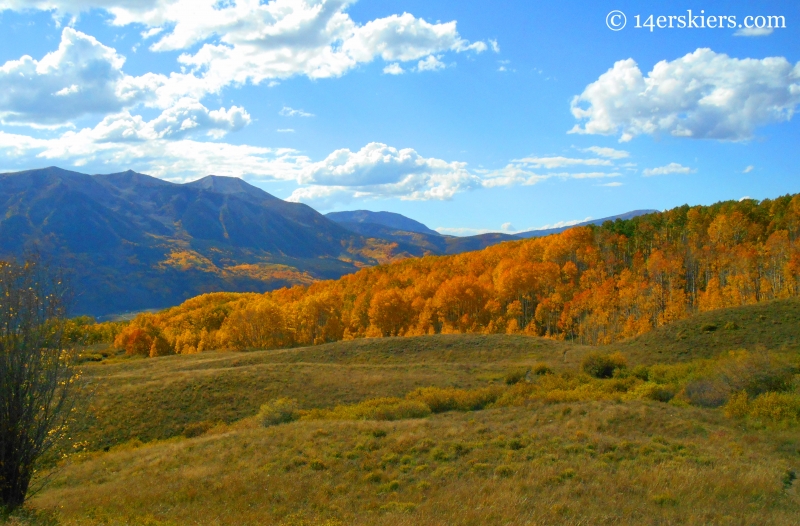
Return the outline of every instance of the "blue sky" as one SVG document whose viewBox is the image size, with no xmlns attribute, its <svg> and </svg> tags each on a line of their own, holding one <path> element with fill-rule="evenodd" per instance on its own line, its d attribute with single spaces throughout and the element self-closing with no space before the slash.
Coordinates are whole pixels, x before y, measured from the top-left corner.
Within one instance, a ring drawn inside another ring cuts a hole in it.
<svg viewBox="0 0 800 526">
<path fill-rule="evenodd" d="M 9 171 L 54 165 L 89 173 L 107 173 L 131 169 L 181 183 L 210 174 L 239 176 L 281 198 L 304 202 L 322 211 L 358 209 L 401 212 L 445 233 L 464 235 L 486 231 L 512 232 L 648 208 L 660 209 L 746 197 L 761 199 L 800 191 L 800 124 L 794 113 L 800 103 L 800 49 L 797 45 L 800 5 L 796 2 L 705 2 L 701 5 L 651 1 L 473 2 L 305 0 L 0 0 L 0 171 Z M 635 28 L 636 21 L 689 15 L 726 16 L 723 28 Z M 607 15 L 616 9 L 626 14 L 627 27 L 614 32 L 607 25 Z M 757 16 L 783 16 L 782 28 L 744 28 L 766 20 Z"/>
</svg>

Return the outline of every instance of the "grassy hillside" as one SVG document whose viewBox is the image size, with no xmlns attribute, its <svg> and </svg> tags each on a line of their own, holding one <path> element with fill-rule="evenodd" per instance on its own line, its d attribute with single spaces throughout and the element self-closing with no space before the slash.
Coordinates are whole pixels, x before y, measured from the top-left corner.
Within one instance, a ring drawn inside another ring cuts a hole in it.
<svg viewBox="0 0 800 526">
<path fill-rule="evenodd" d="M 796 474 L 800 469 L 800 406 L 796 417 L 735 417 L 729 408 L 699 407 L 687 387 L 737 370 L 738 364 L 768 372 L 765 364 L 727 351 L 749 347 L 754 358 L 770 351 L 770 365 L 795 364 L 783 397 L 795 396 L 800 385 L 800 301 L 791 299 L 708 313 L 599 350 L 601 355 L 620 350 L 628 365 L 611 379 L 594 379 L 580 373 L 582 361 L 599 349 L 522 335 L 443 335 L 355 340 L 296 349 L 173 356 L 152 359 L 117 357 L 84 368 L 95 387 L 92 422 L 74 435 L 78 447 L 62 463 L 50 485 L 31 501 L 33 520 L 18 519 L 19 523 L 83 524 L 328 524 L 733 524 L 796 524 L 800 503 Z M 496 393 L 481 411 L 436 409 L 426 418 L 360 419 L 354 411 L 375 402 L 421 400 L 418 387 L 443 387 L 427 393 Z M 298 421 L 263 428 L 258 406 L 280 397 L 294 398 L 302 410 Z"/>
<path fill-rule="evenodd" d="M 598 348 L 521 335 L 472 335 L 468 334 L 362 339 L 294 349 L 227 353 L 214 352 L 164 357 L 158 359 L 118 358 L 86 366 L 85 373 L 96 383 L 90 422 L 74 437 L 92 450 L 117 444 L 135 438 L 146 441 L 180 435 L 188 424 L 230 423 L 253 414 L 265 400 L 283 395 L 297 399 L 303 407 L 324 407 L 382 396 L 401 396 L 419 386 L 473 388 L 493 382 L 502 383 L 507 372 L 543 363 L 555 369 L 578 370 L 583 357 Z M 602 352 L 622 351 L 631 366 L 672 363 L 713 356 L 728 350 L 763 348 L 780 352 L 797 352 L 800 346 L 800 299 L 795 298 L 705 313 L 664 327 L 642 336 L 600 348 Z"/>
<path fill-rule="evenodd" d="M 323 407 L 360 401 L 370 397 L 401 396 L 417 387 L 430 386 L 473 388 L 493 381 L 501 382 L 510 369 L 542 362 L 555 363 L 562 359 L 564 349 L 574 347 L 559 342 L 523 336 L 488 335 L 437 335 L 429 337 L 366 339 L 288 350 L 258 351 L 243 353 L 210 353 L 149 359 L 129 359 L 113 360 L 86 367 L 86 374 L 97 385 L 91 404 L 91 420 L 74 438 L 89 449 L 111 446 L 136 438 L 146 441 L 180 435 L 190 423 L 228 423 L 253 415 L 266 400 L 280 396 L 296 398 L 303 407 Z"/>
<path fill-rule="evenodd" d="M 797 351 L 800 347 L 800 298 L 793 298 L 700 313 L 692 317 L 661 327 L 641 336 L 604 347 L 618 349 L 635 360 L 645 364 L 676 360 L 680 361 L 717 355 L 721 350 L 740 349 L 754 350 L 762 347 L 778 351 Z"/>
<path fill-rule="evenodd" d="M 796 524 L 800 503 L 796 488 L 785 489 L 787 465 L 797 465 L 797 432 L 743 431 L 717 413 L 696 409 L 680 410 L 655 402 L 620 404 L 609 402 L 585 402 L 436 415 L 428 419 L 393 422 L 296 422 L 275 427 L 227 430 L 192 439 L 172 441 L 77 456 L 66 463 L 46 492 L 34 499 L 35 507 L 57 511 L 62 524 L 236 524 L 404 525 L 451 524 Z"/>
</svg>

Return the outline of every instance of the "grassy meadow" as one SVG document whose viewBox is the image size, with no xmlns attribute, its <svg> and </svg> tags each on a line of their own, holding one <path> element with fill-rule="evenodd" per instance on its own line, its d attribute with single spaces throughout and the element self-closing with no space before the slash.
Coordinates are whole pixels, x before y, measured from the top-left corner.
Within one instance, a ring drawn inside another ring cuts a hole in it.
<svg viewBox="0 0 800 526">
<path fill-rule="evenodd" d="M 260 524 L 309 525 L 368 524 L 798 524 L 800 509 L 800 321 L 800 300 L 790 299 L 704 313 L 623 342 L 599 348 L 518 335 L 446 335 L 355 340 L 295 349 L 169 356 L 149 359 L 116 356 L 101 347 L 86 350 L 87 356 L 109 355 L 101 361 L 85 363 L 84 373 L 93 389 L 88 419 L 76 426 L 51 482 L 30 500 L 27 510 L 11 521 L 21 524 Z M 616 360 L 613 374 L 590 376 L 582 368 L 590 357 Z M 271 418 L 262 405 L 278 399 L 291 399 L 286 424 Z"/>
</svg>

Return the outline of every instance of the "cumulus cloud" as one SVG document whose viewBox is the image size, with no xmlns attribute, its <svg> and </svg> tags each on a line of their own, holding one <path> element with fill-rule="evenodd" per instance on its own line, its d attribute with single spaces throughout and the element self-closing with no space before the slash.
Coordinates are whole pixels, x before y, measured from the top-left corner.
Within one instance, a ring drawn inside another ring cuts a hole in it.
<svg viewBox="0 0 800 526">
<path fill-rule="evenodd" d="M 612 159 L 619 159 L 628 158 L 630 155 L 630 153 L 626 151 L 605 147 L 592 146 L 583 150 L 583 151 L 593 153 L 602 157 Z"/>
<path fill-rule="evenodd" d="M 216 0 L 56 0 L 25 2 L 17 0 L 0 0 L 0 6 L 15 9 L 31 8 L 50 9 L 65 13 L 74 13 L 94 7 L 106 10 L 116 25 L 141 24 L 147 28 L 143 35 L 159 38 L 150 46 L 152 51 L 183 51 L 200 45 L 196 52 L 182 54 L 178 60 L 187 68 L 194 68 L 203 79 L 209 92 L 216 92 L 228 84 L 259 83 L 266 79 L 282 79 L 300 75 L 316 78 L 337 77 L 358 66 L 379 58 L 388 62 L 409 62 L 446 52 L 483 52 L 489 48 L 485 41 L 469 42 L 459 35 L 455 22 L 429 23 L 408 13 L 371 20 L 364 24 L 355 23 L 346 11 L 353 0 L 241 0 L 223 3 Z"/>
<path fill-rule="evenodd" d="M 109 115 L 142 105 L 175 112 L 186 111 L 188 99 L 195 100 L 194 107 L 200 107 L 199 101 L 208 93 L 202 79 L 188 73 L 173 73 L 169 76 L 151 73 L 138 76 L 126 75 L 122 68 L 126 60 L 112 48 L 104 45 L 91 36 L 67 27 L 62 30 L 61 40 L 57 49 L 38 60 L 28 56 L 5 62 L 0 69 L 0 120 L 7 124 L 23 124 L 35 127 L 65 125 L 85 115 Z M 231 130 L 237 127 L 224 125 L 224 129 Z M 240 110 L 237 115 L 249 121 Z M 212 120 L 220 117 L 211 115 Z"/>
<path fill-rule="evenodd" d="M 746 174 L 751 172 L 754 170 L 754 166 L 753 165 L 749 165 L 744 169 L 742 173 Z"/>
<path fill-rule="evenodd" d="M 134 90 L 120 91 L 119 85 L 124 76 L 122 69 L 125 59 L 116 53 L 114 49 L 104 46 L 92 37 L 69 28 L 64 28 L 58 49 L 46 55 L 38 61 L 29 56 L 24 56 L 17 60 L 8 61 L 0 67 L 0 115 L 4 121 L 19 123 L 32 122 L 42 124 L 62 123 L 90 113 L 104 113 L 118 111 L 141 95 Z"/>
<path fill-rule="evenodd" d="M 383 69 L 383 73 L 393 75 L 399 75 L 405 73 L 405 71 L 399 64 L 395 62 L 388 65 Z"/>
<path fill-rule="evenodd" d="M 379 196 L 391 196 L 408 200 L 451 199 L 456 193 L 483 186 L 481 179 L 466 169 L 465 163 L 423 157 L 412 149 L 397 149 L 381 143 L 370 143 L 357 152 L 342 149 L 335 151 L 322 161 L 310 164 L 302 169 L 297 180 L 308 187 L 297 190 L 289 200 L 301 200 L 330 195 L 335 192 L 348 192 L 360 197 Z"/>
<path fill-rule="evenodd" d="M 654 168 L 646 169 L 642 171 L 643 176 L 647 177 L 660 175 L 681 174 L 688 174 L 696 172 L 696 170 L 682 165 L 678 163 L 673 162 L 665 166 Z"/>
<path fill-rule="evenodd" d="M 643 134 L 669 134 L 673 136 L 737 141 L 751 138 L 756 128 L 771 123 L 790 120 L 800 100 L 800 64 L 793 65 L 781 56 L 762 59 L 737 59 L 705 49 L 700 49 L 673 61 L 660 61 L 645 77 L 633 59 L 619 61 L 596 81 L 588 86 L 581 95 L 574 97 L 571 107 L 573 115 L 583 122 L 572 129 L 572 133 L 611 135 L 618 134 L 623 142 Z"/>
<path fill-rule="evenodd" d="M 447 66 L 436 57 L 431 55 L 426 58 L 418 62 L 416 70 L 420 72 L 427 71 L 435 71 L 441 69 L 443 69 Z"/>
<path fill-rule="evenodd" d="M 64 119 L 83 111 L 88 103 L 92 112 L 108 113 L 120 110 L 131 98 L 149 96 L 149 103 L 162 109 L 184 97 L 200 99 L 232 85 L 269 83 L 299 75 L 315 79 L 341 76 L 352 69 L 379 58 L 390 63 L 416 62 L 420 71 L 440 68 L 442 64 L 437 57 L 444 53 L 483 52 L 489 48 L 485 42 L 469 42 L 459 35 L 455 22 L 429 23 L 408 13 L 371 20 L 364 24 L 355 23 L 346 11 L 353 0 L 239 0 L 235 3 L 206 0 L 0 0 L 0 10 L 47 9 L 61 16 L 97 9 L 106 10 L 115 25 L 143 24 L 142 39 L 156 39 L 149 48 L 154 51 L 186 51 L 177 58 L 183 70 L 166 75 L 149 74 L 139 77 L 125 77 L 120 70 L 124 59 L 92 38 L 67 28 L 62 45 L 76 60 L 61 59 L 64 70 L 50 69 L 30 80 L 41 64 L 29 58 L 5 66 L 18 69 L 7 73 L 17 80 L 11 93 L 5 95 L 7 102 L 23 113 L 35 113 L 34 108 L 48 108 L 41 102 L 57 92 L 72 96 L 78 103 L 62 104 L 55 113 L 43 109 L 39 118 Z M 74 85 L 80 89 L 74 93 L 63 92 Z M 58 63 L 59 53 L 48 61 Z M 390 65 L 387 72 L 398 71 Z"/>
</svg>

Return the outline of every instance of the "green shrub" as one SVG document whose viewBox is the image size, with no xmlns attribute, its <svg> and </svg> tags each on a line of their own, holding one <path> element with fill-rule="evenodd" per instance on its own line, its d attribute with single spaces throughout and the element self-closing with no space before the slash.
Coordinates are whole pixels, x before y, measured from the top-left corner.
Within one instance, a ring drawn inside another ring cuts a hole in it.
<svg viewBox="0 0 800 526">
<path fill-rule="evenodd" d="M 316 459 L 312 459 L 309 464 L 309 466 L 312 470 L 316 471 L 320 471 L 328 469 L 327 468 L 327 467 L 322 460 Z"/>
<path fill-rule="evenodd" d="M 749 415 L 752 417 L 773 422 L 788 421 L 796 421 L 800 419 L 800 396 L 793 393 L 789 393 L 768 392 L 760 395 L 753 400 L 750 404 Z"/>
<path fill-rule="evenodd" d="M 706 378 L 702 378 L 688 383 L 683 390 L 683 394 L 688 401 L 693 405 L 710 408 L 723 406 L 728 400 L 731 388 L 720 381 Z"/>
<path fill-rule="evenodd" d="M 631 395 L 635 398 L 652 400 L 666 403 L 673 399 L 676 393 L 674 389 L 670 387 L 652 382 L 646 382 L 637 386 L 635 389 L 631 391 Z"/>
<path fill-rule="evenodd" d="M 634 377 L 646 382 L 650 380 L 650 371 L 648 367 L 640 365 L 635 367 L 629 371 L 630 376 Z"/>
<path fill-rule="evenodd" d="M 794 482 L 798 478 L 796 472 L 792 469 L 787 469 L 782 478 L 782 482 L 783 486 L 786 490 L 790 489 Z"/>
<path fill-rule="evenodd" d="M 210 429 L 214 426 L 211 422 L 203 421 L 201 422 L 196 422 L 187 424 L 182 431 L 182 435 L 187 438 L 191 438 L 203 435 Z"/>
<path fill-rule="evenodd" d="M 511 476 L 515 473 L 515 469 L 511 466 L 507 465 L 500 465 L 494 471 L 495 475 L 499 477 L 506 478 Z"/>
<path fill-rule="evenodd" d="M 416 389 L 405 397 L 409 400 L 418 401 L 427 405 L 433 413 L 437 413 L 454 410 L 469 411 L 482 409 L 496 401 L 503 392 L 502 388 L 491 387 L 472 390 L 467 390 L 452 388 L 429 387 Z"/>
<path fill-rule="evenodd" d="M 505 379 L 505 383 L 508 385 L 513 385 L 525 380 L 527 376 L 531 369 L 524 369 L 520 368 L 511 371 L 506 374 Z"/>
<path fill-rule="evenodd" d="M 731 396 L 725 407 L 725 415 L 731 418 L 742 418 L 746 416 L 769 422 L 800 422 L 800 395 L 795 393 L 766 392 L 750 401 L 747 393 L 743 391 Z"/>
<path fill-rule="evenodd" d="M 582 370 L 591 376 L 597 378 L 609 378 L 613 377 L 615 371 L 626 368 L 627 362 L 623 355 L 619 352 L 611 354 L 603 354 L 592 352 L 585 356 L 582 362 Z"/>
<path fill-rule="evenodd" d="M 729 358 L 723 361 L 719 369 L 720 378 L 728 384 L 732 391 L 745 390 L 752 399 L 763 393 L 785 391 L 791 386 L 793 378 L 793 372 L 790 366 L 782 362 L 768 352 L 757 352 L 737 351 L 731 353 Z"/>
<path fill-rule="evenodd" d="M 317 409 L 304 412 L 303 419 L 353 420 L 381 420 L 390 421 L 413 418 L 423 418 L 431 414 L 431 408 L 421 401 L 400 399 L 400 398 L 387 397 L 369 400 L 356 404 L 338 406 L 332 409 Z"/>
<path fill-rule="evenodd" d="M 550 374 L 554 374 L 554 371 L 547 365 L 543 363 L 539 363 L 534 366 L 532 370 L 533 374 L 537 376 L 541 376 Z"/>
<path fill-rule="evenodd" d="M 296 400 L 285 398 L 279 398 L 270 401 L 262 405 L 257 416 L 258 422 L 264 427 L 290 422 L 296 420 L 300 417 L 299 407 Z"/>
<path fill-rule="evenodd" d="M 702 331 L 700 332 L 713 332 L 717 330 L 717 325 L 712 323 L 707 323 L 702 326 L 700 330 Z"/>
</svg>

